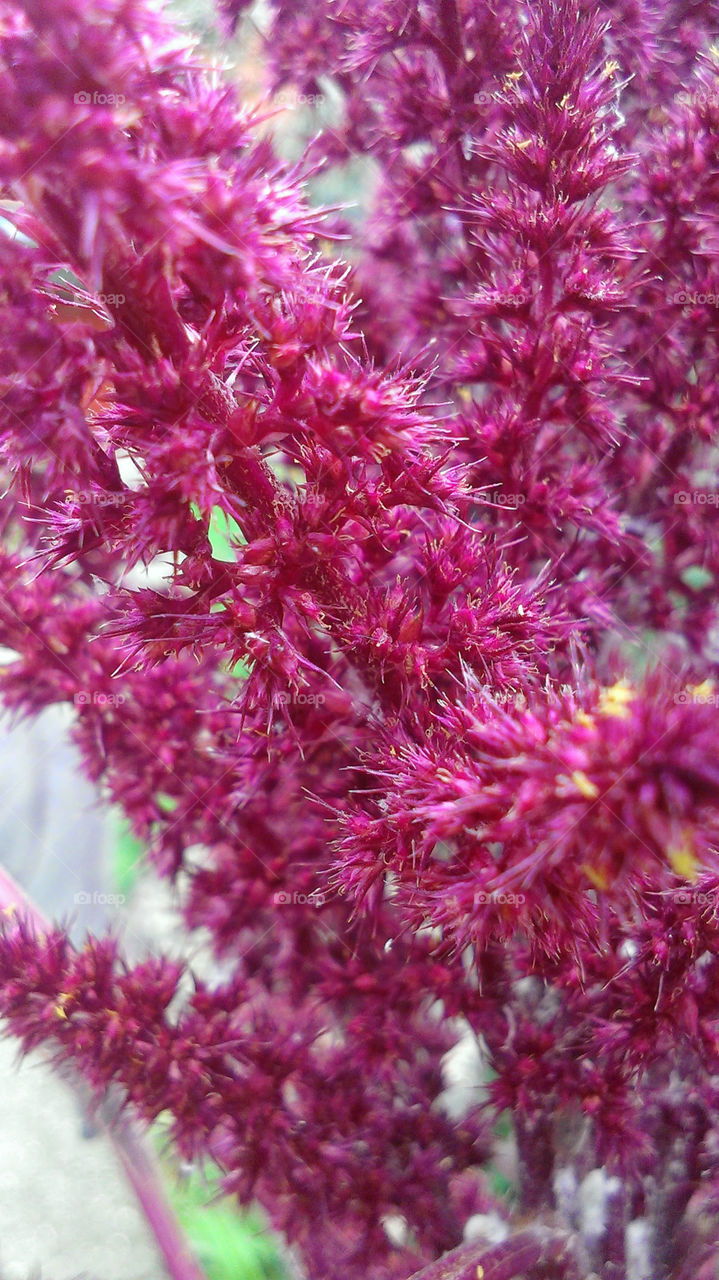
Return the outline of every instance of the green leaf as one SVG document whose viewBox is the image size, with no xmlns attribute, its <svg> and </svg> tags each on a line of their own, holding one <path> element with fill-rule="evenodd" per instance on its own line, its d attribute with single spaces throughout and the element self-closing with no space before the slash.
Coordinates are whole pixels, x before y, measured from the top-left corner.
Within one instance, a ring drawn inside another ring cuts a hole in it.
<svg viewBox="0 0 719 1280">
<path fill-rule="evenodd" d="M 275 1239 L 258 1211 L 245 1212 L 238 1210 L 230 1198 L 215 1199 L 219 1186 L 219 1176 L 214 1166 L 208 1165 L 204 1171 L 194 1172 L 179 1185 L 175 1177 L 168 1177 L 168 1192 L 179 1220 L 209 1280 L 282 1280 L 287 1280 Z"/>
</svg>

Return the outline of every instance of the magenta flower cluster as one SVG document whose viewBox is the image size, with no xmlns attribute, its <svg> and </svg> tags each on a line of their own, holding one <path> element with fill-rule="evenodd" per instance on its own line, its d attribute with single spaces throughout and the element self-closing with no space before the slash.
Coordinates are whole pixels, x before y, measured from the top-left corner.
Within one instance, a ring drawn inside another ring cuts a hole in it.
<svg viewBox="0 0 719 1280">
<path fill-rule="evenodd" d="M 719 381 L 719 4 L 612 0 L 270 0 L 262 13 L 271 91 L 312 105 L 317 127 L 293 166 L 279 159 L 264 106 L 252 110 L 148 0 L 1 0 L 0 450 L 5 493 L 0 504 L 0 697 L 23 715 L 67 702 L 88 774 L 126 814 L 158 872 L 176 883 L 185 925 L 212 941 L 217 979 L 199 979 L 165 956 L 129 966 L 112 936 L 74 945 L 61 925 L 44 934 L 18 914 L 0 932 L 0 1013 L 26 1049 L 41 1044 L 148 1123 L 163 1115 L 183 1159 L 217 1161 L 228 1193 L 261 1204 L 309 1280 L 711 1280 L 719 1265 L 719 561 L 716 403 Z M 367 177 L 363 217 L 309 203 L 305 186 L 320 173 L 341 177 L 350 161 Z M 476 1073 L 460 1107 L 447 1082 L 469 1045 Z M 245 4 L 224 4 L 224 21 L 242 35 Z"/>
</svg>

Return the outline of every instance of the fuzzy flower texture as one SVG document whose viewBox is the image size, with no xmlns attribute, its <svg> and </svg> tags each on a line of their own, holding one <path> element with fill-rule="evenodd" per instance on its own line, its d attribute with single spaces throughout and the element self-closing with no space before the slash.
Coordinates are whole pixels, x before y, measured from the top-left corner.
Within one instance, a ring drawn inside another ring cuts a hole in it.
<svg viewBox="0 0 719 1280">
<path fill-rule="evenodd" d="M 0 1016 L 24 1049 L 42 1047 L 148 1124 L 161 1115 L 183 1160 L 217 1162 L 228 1194 L 261 1205 L 307 1280 L 714 1280 L 719 1273 L 719 421 L 719 4 L 705 0 L 270 0 L 250 22 L 243 2 L 221 7 L 227 52 L 261 59 L 267 77 L 263 101 L 250 103 L 149 0 L 0 0 L 0 529 L 0 698 L 16 716 L 67 703 L 88 775 L 126 815 L 156 871 L 174 884 L 184 925 L 213 949 L 209 978 L 160 954 L 132 966 L 113 935 L 74 944 L 60 923 L 44 932 L 17 911 L 0 928 Z M 360 189 L 359 208 L 316 206 L 318 183 Z M 308 136 L 289 161 L 283 129 L 294 104 Z"/>
</svg>

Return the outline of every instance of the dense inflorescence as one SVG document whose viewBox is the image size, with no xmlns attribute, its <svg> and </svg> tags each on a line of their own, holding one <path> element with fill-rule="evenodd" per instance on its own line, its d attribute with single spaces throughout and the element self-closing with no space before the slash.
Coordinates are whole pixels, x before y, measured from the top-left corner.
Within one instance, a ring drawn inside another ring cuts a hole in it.
<svg viewBox="0 0 719 1280">
<path fill-rule="evenodd" d="M 16 713 L 69 703 L 86 769 L 107 799 L 122 806 L 157 871 L 176 884 L 185 925 L 211 940 L 215 981 L 160 956 L 131 967 L 112 937 L 73 945 L 61 926 L 44 933 L 13 914 L 0 933 L 0 1011 L 27 1050 L 41 1044 L 148 1122 L 163 1116 L 183 1158 L 216 1160 L 229 1193 L 261 1203 L 311 1280 L 550 1276 L 681 1280 L 715 1275 L 719 1218 L 719 803 L 715 506 L 719 89 L 712 41 L 718 6 L 426 1 L 272 3 L 265 12 L 270 89 L 340 106 L 293 165 L 279 160 L 263 107 L 243 110 L 232 87 L 142 0 L 4 0 L 0 5 L 0 176 L 6 232 L 0 238 L 0 445 L 4 482 L 0 576 L 1 698 Z M 358 221 L 308 202 L 302 181 L 360 157 L 372 175 L 368 213 Z M 466 1106 L 447 1087 L 457 1054 L 472 1045 L 479 1064 Z M 248 6 L 221 6 L 233 25 Z"/>
</svg>

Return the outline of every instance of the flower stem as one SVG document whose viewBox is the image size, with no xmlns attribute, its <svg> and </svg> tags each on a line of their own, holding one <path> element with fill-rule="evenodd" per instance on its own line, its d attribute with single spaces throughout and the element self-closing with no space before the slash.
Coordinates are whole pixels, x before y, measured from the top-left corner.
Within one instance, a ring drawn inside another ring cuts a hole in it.
<svg viewBox="0 0 719 1280">
<path fill-rule="evenodd" d="M 553 1230 L 539 1225 L 519 1232 L 500 1244 L 488 1247 L 478 1242 L 471 1242 L 458 1247 L 413 1276 L 410 1280 L 511 1280 L 519 1276 L 533 1277 L 551 1268 L 552 1280 L 582 1280 L 575 1252 L 575 1241 L 566 1232 Z"/>
</svg>

